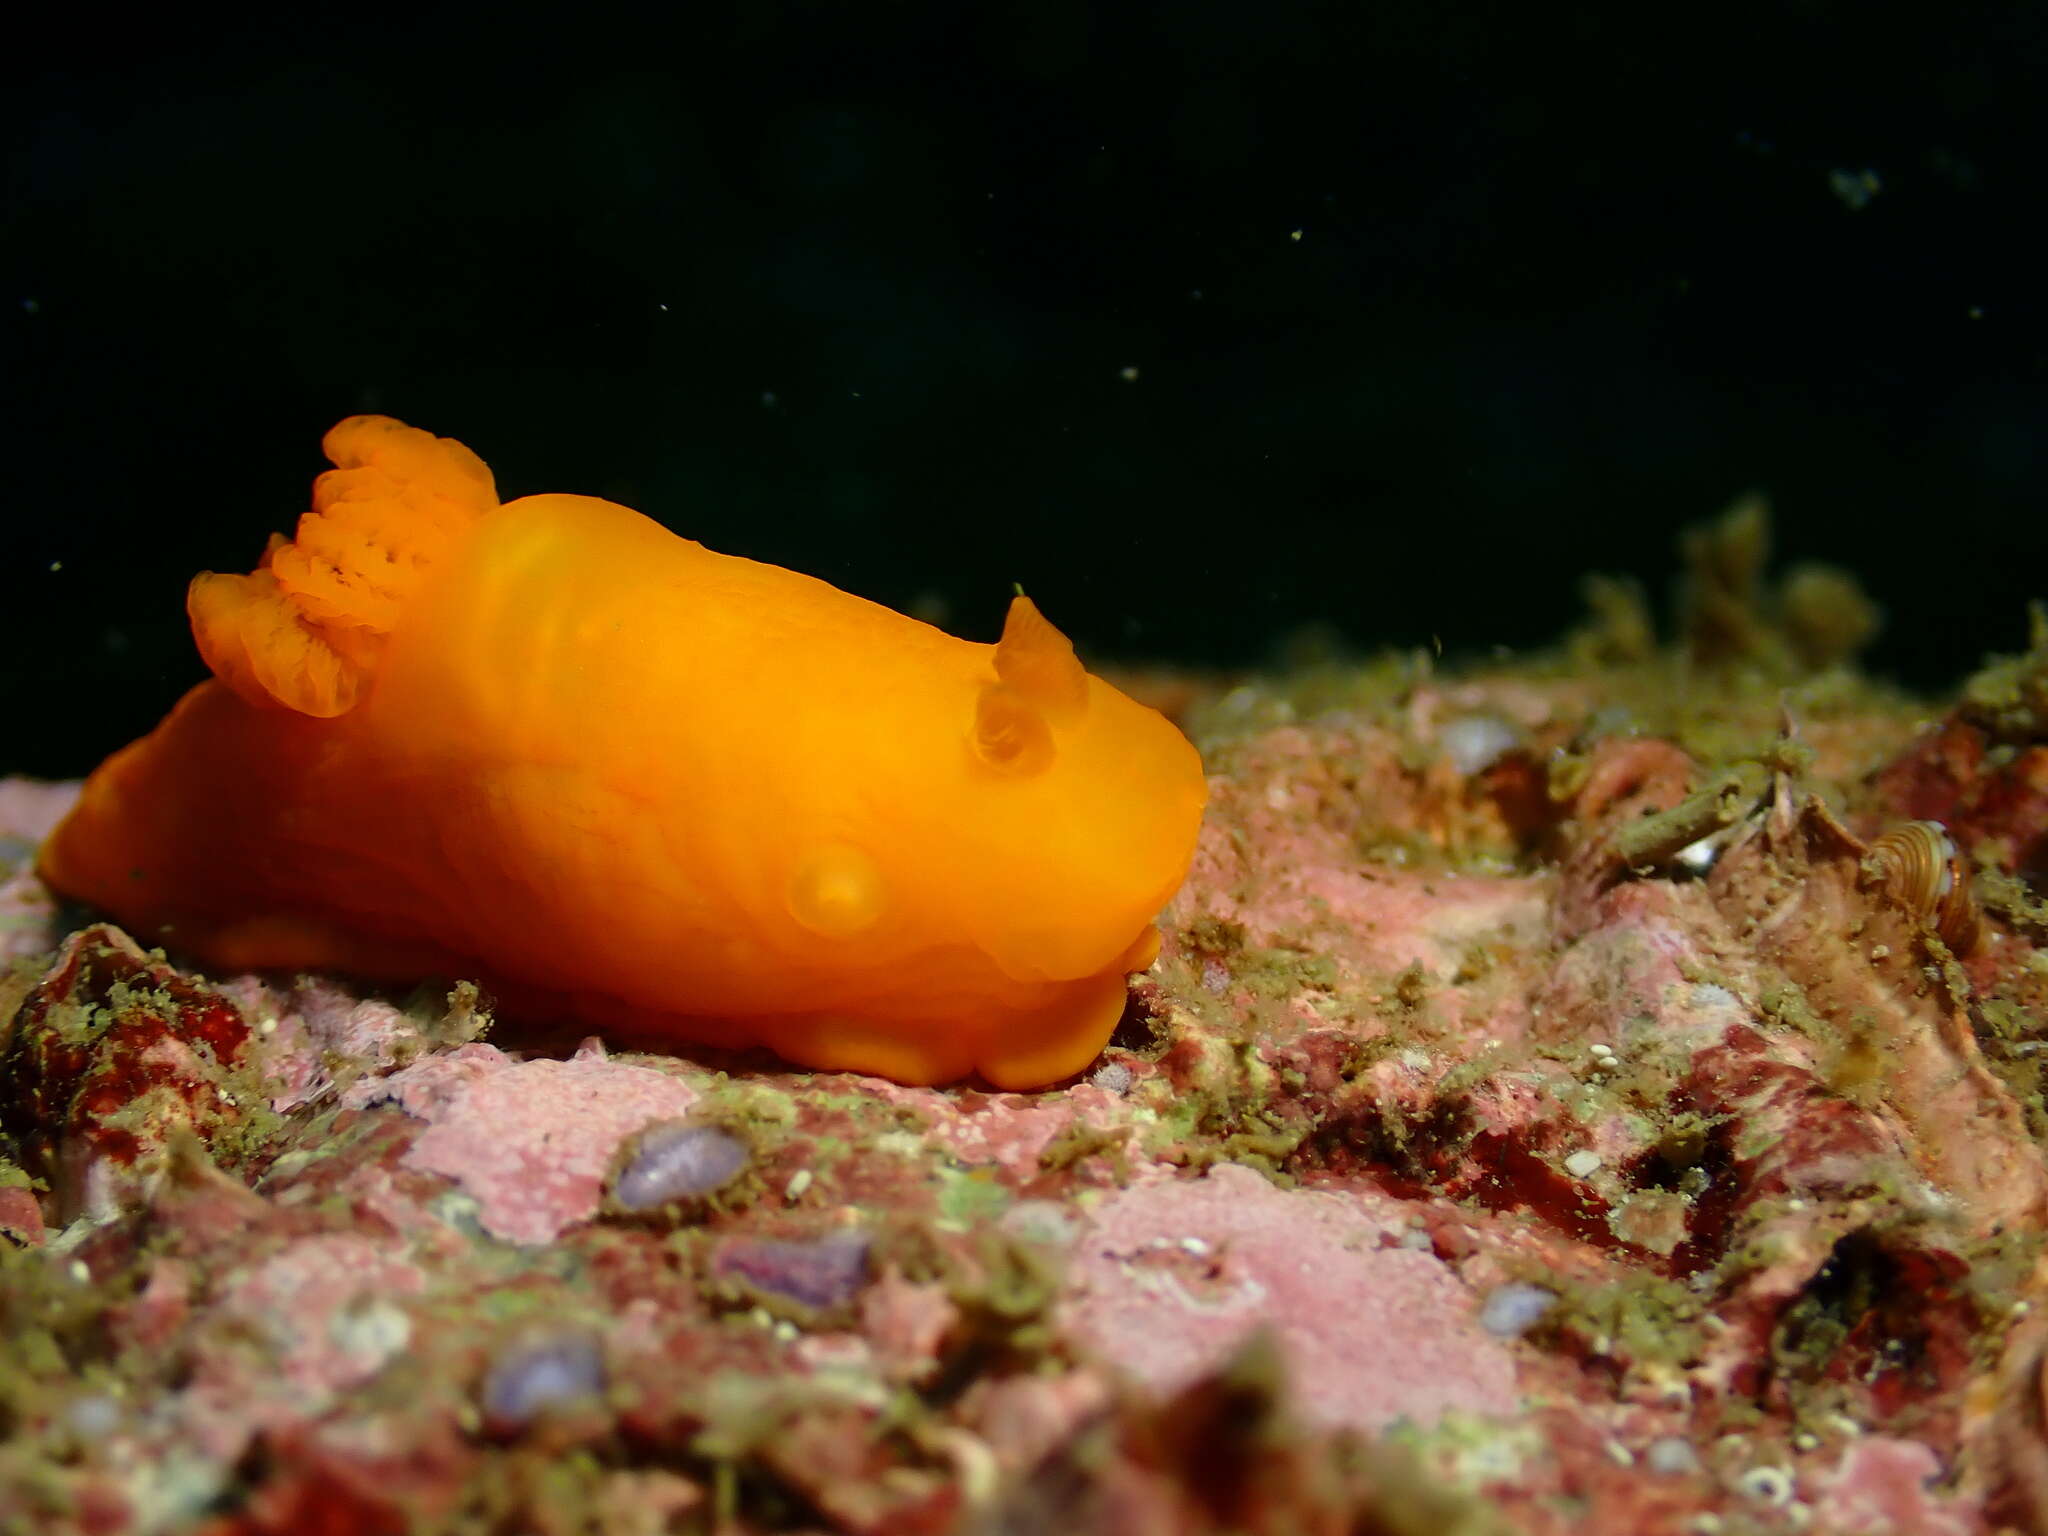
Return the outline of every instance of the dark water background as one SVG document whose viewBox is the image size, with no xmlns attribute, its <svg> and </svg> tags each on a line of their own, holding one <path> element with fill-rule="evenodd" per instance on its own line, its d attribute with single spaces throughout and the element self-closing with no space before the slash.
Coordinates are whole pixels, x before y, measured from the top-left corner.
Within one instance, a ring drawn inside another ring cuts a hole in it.
<svg viewBox="0 0 2048 1536">
<path fill-rule="evenodd" d="M 169 8 L 150 22 L 16 17 L 0 67 L 8 174 L 0 272 L 0 461 L 4 463 L 0 769 L 76 773 L 149 724 L 201 671 L 183 631 L 182 586 L 195 568 L 242 569 L 302 509 L 321 431 L 342 414 L 376 408 L 470 443 L 495 467 L 502 491 L 579 490 L 628 502 L 715 547 L 801 567 L 887 604 L 941 608 L 955 632 L 992 639 L 1010 583 L 1021 581 L 1092 656 L 1251 664 L 1304 623 L 1329 623 L 1360 647 L 1440 641 L 1452 652 L 1541 643 L 1569 624 L 1588 568 L 1669 578 L 1674 534 L 1752 487 L 1773 497 L 1783 558 L 1830 558 L 1856 568 L 1891 615 L 1874 663 L 1928 689 L 2022 639 L 2025 600 L 2047 590 L 2048 387 L 2037 95 L 2048 58 L 2039 6 L 1881 10 L 1831 2 L 1742 11 L 1415 4 L 909 4 L 679 6 L 663 21 L 583 9 L 326 11 L 235 27 Z"/>
</svg>

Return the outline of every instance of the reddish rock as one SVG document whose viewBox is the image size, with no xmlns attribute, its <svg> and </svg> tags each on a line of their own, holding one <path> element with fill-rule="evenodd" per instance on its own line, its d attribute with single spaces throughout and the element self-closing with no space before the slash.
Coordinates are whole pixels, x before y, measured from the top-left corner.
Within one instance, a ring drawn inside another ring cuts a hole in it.
<svg viewBox="0 0 2048 1536">
<path fill-rule="evenodd" d="M 209 1140 L 248 1123 L 248 1090 L 233 1083 L 237 1070 L 247 1065 L 251 1035 L 236 1006 L 212 988 L 142 950 L 119 929 L 97 924 L 70 936 L 14 1014 L 0 1045 L 0 1131 L 12 1144 L 23 1167 L 48 1182 L 60 1221 L 82 1212 L 110 1213 L 141 1166 L 182 1129 Z"/>
<path fill-rule="evenodd" d="M 44 1239 L 46 1231 L 40 1206 L 31 1190 L 20 1186 L 0 1187 L 0 1236 L 25 1246 L 39 1245 Z"/>
<path fill-rule="evenodd" d="M 1495 1528 L 1555 1535 L 1754 1529 L 2048 1532 L 2043 1157 L 2048 958 L 2028 887 L 1984 878 L 1984 943 L 1956 961 L 1912 885 L 1871 866 L 1898 817 L 1947 819 L 1976 862 L 2026 876 L 2045 820 L 2039 761 L 1849 681 L 1754 683 L 1653 658 L 1609 672 L 1502 668 L 1449 680 L 1404 663 L 1256 683 L 1189 703 L 1214 790 L 1195 866 L 1108 1052 L 1073 1084 L 1024 1095 L 787 1071 L 763 1057 L 548 1055 L 546 1039 L 492 1035 L 473 992 L 426 1010 L 329 978 L 194 978 L 96 928 L 0 982 L 0 1154 L 48 1190 L 0 1166 L 0 1228 L 29 1243 L 0 1264 L 0 1502 L 27 1497 L 53 1536 L 339 1528 L 560 1530 L 1258 1532 Z"/>
</svg>

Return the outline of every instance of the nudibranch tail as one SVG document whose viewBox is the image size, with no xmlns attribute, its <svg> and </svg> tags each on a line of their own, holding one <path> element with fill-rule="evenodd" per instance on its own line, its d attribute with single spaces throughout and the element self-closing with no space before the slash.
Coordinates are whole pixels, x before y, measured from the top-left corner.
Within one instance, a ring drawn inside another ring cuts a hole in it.
<svg viewBox="0 0 2048 1536">
<path fill-rule="evenodd" d="M 245 702 L 261 707 L 281 706 L 315 718 L 334 718 L 353 709 L 373 671 L 381 643 L 429 570 L 451 545 L 498 505 L 492 473 L 469 448 L 386 418 L 362 415 L 343 420 L 326 435 L 322 448 L 335 467 L 315 482 L 312 509 L 300 517 L 294 538 L 273 537 L 257 570 L 246 575 L 203 572 L 190 583 L 187 605 L 197 646 L 210 669 Z"/>
</svg>

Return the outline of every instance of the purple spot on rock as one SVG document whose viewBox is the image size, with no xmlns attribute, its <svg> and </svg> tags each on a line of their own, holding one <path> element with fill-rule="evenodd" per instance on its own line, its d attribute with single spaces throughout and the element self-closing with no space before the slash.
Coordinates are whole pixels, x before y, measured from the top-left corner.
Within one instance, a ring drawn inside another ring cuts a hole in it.
<svg viewBox="0 0 2048 1536">
<path fill-rule="evenodd" d="M 749 1154 L 746 1145 L 731 1133 L 711 1125 L 669 1124 L 647 1130 L 615 1179 L 612 1192 L 617 1203 L 627 1211 L 645 1211 L 675 1200 L 708 1195 L 731 1181 L 747 1165 Z"/>
<path fill-rule="evenodd" d="M 1480 1324 L 1488 1333 L 1505 1338 L 1520 1337 L 1542 1320 L 1560 1300 L 1555 1292 L 1532 1284 L 1514 1282 L 1499 1286 L 1487 1296 L 1479 1315 Z"/>
<path fill-rule="evenodd" d="M 722 1246 L 713 1262 L 716 1274 L 740 1279 L 763 1291 L 821 1310 L 849 1301 L 866 1284 L 871 1240 L 865 1233 L 842 1233 L 809 1240 L 736 1239 Z"/>
<path fill-rule="evenodd" d="M 1681 1436 L 1663 1436 L 1650 1444 L 1644 1457 L 1644 1464 L 1654 1473 L 1664 1476 L 1684 1476 L 1699 1469 L 1699 1458 L 1691 1444 Z"/>
<path fill-rule="evenodd" d="M 517 1344 L 499 1355 L 488 1373 L 480 1396 L 487 1417 L 498 1424 L 522 1425 L 552 1407 L 578 1398 L 601 1395 L 606 1381 L 602 1350 L 595 1339 L 585 1334 L 557 1334 Z"/>
<path fill-rule="evenodd" d="M 1476 715 L 1458 718 L 1445 723 L 1438 732 L 1438 745 L 1460 773 L 1469 776 L 1489 767 L 1517 745 L 1517 738 L 1512 726 L 1495 716 Z"/>
</svg>

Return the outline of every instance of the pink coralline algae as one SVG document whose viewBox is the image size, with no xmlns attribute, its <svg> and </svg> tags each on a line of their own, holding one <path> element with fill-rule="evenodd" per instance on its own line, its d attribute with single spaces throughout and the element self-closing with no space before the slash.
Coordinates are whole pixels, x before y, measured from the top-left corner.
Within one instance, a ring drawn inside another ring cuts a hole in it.
<svg viewBox="0 0 2048 1536">
<path fill-rule="evenodd" d="M 324 1100 L 337 1090 L 336 1067 L 353 1079 L 383 1072 L 439 1045 L 455 1043 L 463 1034 L 458 1027 L 448 1040 L 429 1035 L 423 1023 L 384 998 L 365 998 L 328 979 L 304 975 L 277 981 L 246 975 L 223 980 L 218 988 L 264 1036 L 273 1109 L 284 1114 Z"/>
<path fill-rule="evenodd" d="M 57 918 L 58 902 L 34 874 L 32 863 L 33 850 L 64 815 L 78 796 L 77 784 L 46 784 L 18 778 L 0 778 L 0 964 L 37 955 L 48 950 Z"/>
<path fill-rule="evenodd" d="M 709 1051 L 664 1057 L 505 1031 L 462 980 L 391 996 L 333 977 L 202 977 L 103 924 L 68 933 L 25 863 L 66 789 L 0 784 L 0 904 L 12 966 L 0 975 L 0 1529 L 97 1536 L 507 1530 L 599 1533 L 1313 1533 L 1419 1531 L 1699 1536 L 1736 1531 L 2048 1536 L 2048 635 L 1943 702 L 1917 703 L 1842 670 L 1823 638 L 1863 632 L 1840 576 L 1762 587 L 1748 510 L 1696 546 L 1684 654 L 1657 650 L 1626 586 L 1596 583 L 1596 621 L 1551 656 L 1448 675 L 1404 657 L 1216 686 L 1180 679 L 1176 705 L 1205 754 L 1212 799 L 1195 862 L 1107 1050 L 1075 1081 L 1030 1094 L 914 1088 Z"/>
<path fill-rule="evenodd" d="M 1940 1491 L 1944 1468 L 1927 1445 L 1880 1435 L 1850 1444 L 1834 1467 L 1813 1477 L 1802 1492 L 1808 1495 L 1816 1529 L 1846 1536 L 1965 1536 L 1979 1528 L 1966 1504 Z"/>
<path fill-rule="evenodd" d="M 568 1225 L 594 1216 L 602 1198 L 606 1173 L 622 1141 L 656 1120 L 682 1115 L 699 1096 L 686 1082 L 652 1068 L 611 1061 L 600 1046 L 587 1045 L 566 1061 L 515 1061 L 489 1045 L 469 1044 L 349 1090 L 343 1102 L 363 1107 L 390 1100 L 427 1123 L 403 1157 L 403 1166 L 453 1179 L 477 1204 L 477 1219 L 486 1232 L 508 1241 L 539 1244 L 551 1241 Z"/>
<path fill-rule="evenodd" d="M 419 1270 L 395 1253 L 354 1234 L 322 1234 L 297 1240 L 273 1256 L 241 1271 L 213 1303 L 216 1320 L 270 1333 L 282 1376 L 297 1388 L 323 1397 L 370 1380 L 406 1342 L 409 1330 L 402 1304 L 424 1284 Z M 309 1315 L 333 1319 L 327 1327 L 309 1331 L 302 1325 Z"/>
<path fill-rule="evenodd" d="M 1169 1393 L 1186 1387 L 1223 1366 L 1255 1328 L 1273 1328 L 1304 1413 L 1313 1422 L 1377 1431 L 1400 1418 L 1431 1425 L 1447 1411 L 1508 1416 L 1517 1404 L 1514 1359 L 1477 1328 L 1475 1299 L 1433 1253 L 1404 1245 L 1399 1209 L 1341 1194 L 1277 1190 L 1250 1169 L 1222 1164 L 1197 1181 L 1150 1182 L 1116 1195 L 1096 1208 L 1077 1243 L 1066 1320 L 1077 1337 L 1154 1389 Z"/>
</svg>

